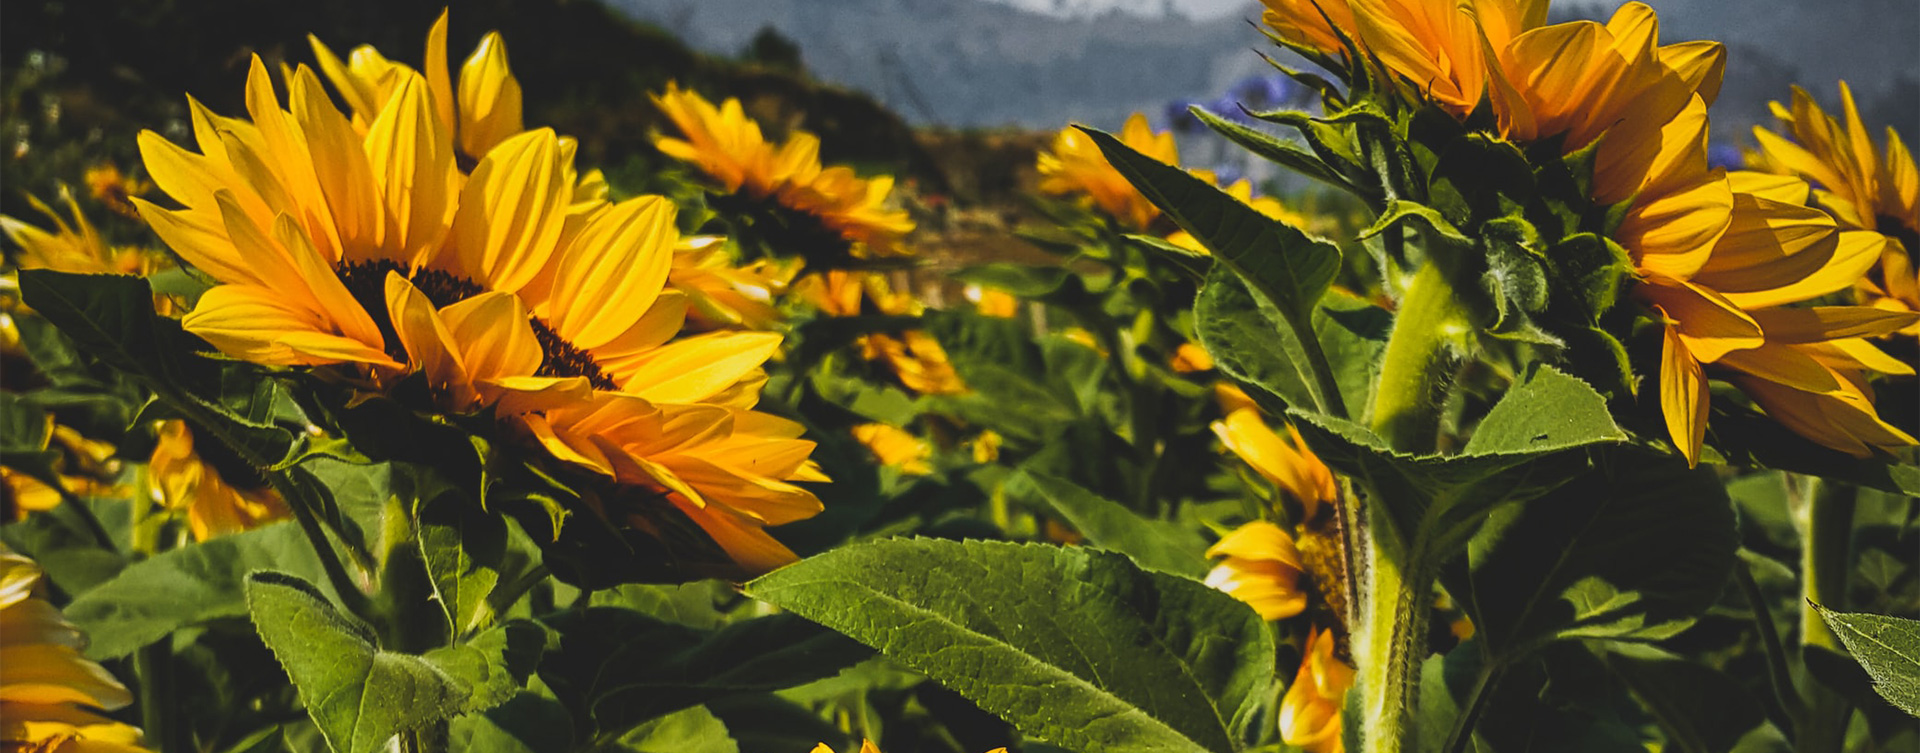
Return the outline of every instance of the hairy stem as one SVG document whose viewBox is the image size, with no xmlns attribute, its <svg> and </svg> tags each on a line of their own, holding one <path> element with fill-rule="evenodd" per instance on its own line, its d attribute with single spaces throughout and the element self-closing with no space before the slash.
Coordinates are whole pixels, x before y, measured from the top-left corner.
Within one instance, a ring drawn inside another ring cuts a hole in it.
<svg viewBox="0 0 1920 753">
<path fill-rule="evenodd" d="M 1359 624 L 1354 632 L 1354 656 L 1358 666 L 1358 682 L 1362 695 L 1362 719 L 1356 720 L 1362 725 L 1363 753 L 1398 753 L 1407 748 L 1414 732 L 1416 696 L 1430 610 L 1429 598 L 1436 573 L 1424 565 L 1423 540 L 1417 536 L 1410 548 L 1383 509 L 1363 510 L 1365 540 Z"/>
<path fill-rule="evenodd" d="M 1470 330 L 1464 313 L 1447 277 L 1438 266 L 1429 262 L 1409 282 L 1383 356 L 1372 409 L 1371 428 L 1398 451 L 1422 453 L 1434 451 L 1444 402 L 1445 380 L 1450 350 L 1463 344 Z"/>
</svg>

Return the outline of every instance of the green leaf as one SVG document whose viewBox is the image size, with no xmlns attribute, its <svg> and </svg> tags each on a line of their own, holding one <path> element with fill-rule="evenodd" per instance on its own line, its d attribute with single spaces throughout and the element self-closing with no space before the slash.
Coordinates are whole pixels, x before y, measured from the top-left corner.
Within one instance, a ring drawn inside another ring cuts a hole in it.
<svg viewBox="0 0 1920 753">
<path fill-rule="evenodd" d="M 494 753 L 565 753 L 573 749 L 572 721 L 566 709 L 555 700 L 530 691 L 521 691 L 516 696 L 502 704 L 484 712 L 460 715 L 452 720 L 449 726 L 449 750 Z"/>
<path fill-rule="evenodd" d="M 1463 454 L 1476 455 L 1550 452 L 1605 441 L 1625 441 L 1627 437 L 1614 422 L 1604 397 L 1584 382 L 1552 367 L 1541 365 L 1523 381 L 1513 386 L 1482 420 L 1463 449 Z"/>
<path fill-rule="evenodd" d="M 1674 457 L 1637 450 L 1624 450 L 1602 456 L 1598 468 L 1527 504 L 1496 511 L 1469 548 L 1471 596 L 1466 605 L 1481 638 L 1495 656 L 1512 657 L 1554 640 L 1582 637 L 1656 641 L 1676 634 L 1712 605 L 1727 584 L 1739 545 L 1731 503 L 1711 468 L 1688 469 Z"/>
<path fill-rule="evenodd" d="M 499 705 L 514 697 L 524 686 L 540 662 L 547 642 L 547 631 L 536 623 L 526 620 L 512 620 L 477 634 L 465 644 L 435 649 L 422 657 L 445 672 L 464 687 L 468 694 L 461 707 L 462 712 L 482 711 Z"/>
<path fill-rule="evenodd" d="M 730 735 L 727 726 L 704 707 L 696 706 L 648 721 L 622 736 L 614 743 L 596 750 L 630 751 L 634 753 L 738 753 L 740 748 Z"/>
<path fill-rule="evenodd" d="M 1309 151 L 1292 142 L 1223 118 L 1197 105 L 1188 109 L 1206 125 L 1229 140 L 1261 157 L 1307 176 L 1350 192 L 1359 192 L 1340 172 Z"/>
<path fill-rule="evenodd" d="M 545 655 L 540 670 L 543 680 L 568 707 L 584 712 L 601 734 L 618 733 L 648 719 L 731 695 L 779 690 L 819 680 L 872 655 L 864 646 L 789 613 L 739 622 L 712 632 L 664 622 L 628 609 L 594 607 L 549 618 L 546 623 L 559 634 L 558 649 Z"/>
<path fill-rule="evenodd" d="M 472 693 L 467 685 L 427 658 L 380 650 L 370 629 L 341 613 L 313 586 L 293 576 L 268 571 L 247 576 L 247 605 L 257 631 L 286 670 L 313 720 L 335 753 L 368 753 L 385 749 L 389 740 L 400 733 L 416 729 L 467 710 Z M 462 661 L 458 671 L 471 671 Z"/>
<path fill-rule="evenodd" d="M 1306 382 L 1315 405 L 1338 415 L 1345 412 L 1312 332 L 1311 312 L 1330 286 L 1342 263 L 1338 247 L 1326 240 L 1313 237 L 1270 217 L 1187 172 L 1141 154 L 1102 131 L 1081 127 L 1101 149 L 1104 155 L 1141 193 L 1212 252 L 1214 258 L 1243 278 L 1250 292 L 1272 306 L 1293 336 L 1305 347 L 1308 365 L 1303 373 L 1322 375 Z"/>
<path fill-rule="evenodd" d="M 1117 503 L 1094 494 L 1063 479 L 1042 473 L 1029 471 L 1019 473 L 1009 480 L 1008 494 L 1016 494 L 1027 484 L 1062 518 L 1095 545 L 1129 555 L 1143 568 L 1196 578 L 1203 577 L 1209 567 L 1203 555 L 1206 542 L 1189 528 L 1167 521 L 1149 520 Z"/>
<path fill-rule="evenodd" d="M 1200 344 L 1213 358 L 1219 369 L 1243 384 L 1255 386 L 1291 406 L 1311 408 L 1314 403 L 1309 385 L 1312 380 L 1298 341 L 1283 322 L 1283 316 L 1269 303 L 1253 294 L 1240 276 L 1223 267 L 1215 267 L 1195 302 L 1195 331 Z"/>
<path fill-rule="evenodd" d="M 417 523 L 420 549 L 438 601 L 448 620 L 453 635 L 463 635 L 488 625 L 494 618 L 488 598 L 499 581 L 499 569 L 506 550 L 507 529 L 505 521 L 458 494 L 441 494 L 428 501 L 420 512 Z"/>
<path fill-rule="evenodd" d="M 1247 278 L 1250 285 L 1291 318 L 1304 322 L 1313 305 L 1331 284 L 1341 265 L 1338 247 L 1264 215 L 1252 207 L 1182 169 L 1165 164 L 1137 152 L 1104 132 L 1083 127 L 1109 160 L 1139 191 L 1222 261 Z"/>
<path fill-rule="evenodd" d="M 324 574 L 307 539 L 293 522 L 283 522 L 169 551 L 126 567 L 118 576 L 77 597 L 65 610 L 65 616 L 90 636 L 89 656 L 98 660 L 123 657 L 180 629 L 225 617 L 239 617 L 247 614 L 244 583 L 247 572 L 272 567 L 324 582 Z"/>
<path fill-rule="evenodd" d="M 1110 751 L 1231 751 L 1240 749 L 1248 717 L 1272 683 L 1273 642 L 1267 627 L 1247 606 L 1192 580 L 1141 570 L 1123 555 L 1086 549 L 992 542 L 897 539 L 854 545 L 813 557 L 750 582 L 745 592 L 846 633 L 938 681 L 1032 737 L 1072 749 Z"/>
<path fill-rule="evenodd" d="M 1873 614 L 1836 612 L 1815 604 L 1815 608 L 1829 627 L 1872 678 L 1874 687 L 1883 698 L 1907 713 L 1920 717 L 1920 621 Z"/>
</svg>

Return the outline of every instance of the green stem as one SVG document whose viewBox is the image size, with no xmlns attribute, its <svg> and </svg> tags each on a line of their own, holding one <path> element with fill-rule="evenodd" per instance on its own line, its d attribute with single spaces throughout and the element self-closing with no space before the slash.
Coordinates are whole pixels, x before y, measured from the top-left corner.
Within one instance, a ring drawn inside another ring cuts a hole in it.
<svg viewBox="0 0 1920 753">
<path fill-rule="evenodd" d="M 155 643 L 142 647 L 134 656 L 134 669 L 139 681 L 142 732 L 147 743 L 163 753 L 185 749 L 176 738 L 180 735 L 173 722 L 177 718 L 172 701 L 175 697 L 172 667 L 172 636 L 165 636 Z"/>
<path fill-rule="evenodd" d="M 1470 330 L 1464 313 L 1443 270 L 1429 262 L 1409 282 L 1383 356 L 1372 409 L 1371 427 L 1397 451 L 1431 453 L 1436 443 L 1444 403 L 1446 367 L 1451 349 L 1463 346 Z"/>
<path fill-rule="evenodd" d="M 1834 635 L 1810 604 L 1818 604 L 1829 609 L 1846 610 L 1846 595 L 1853 558 L 1852 543 L 1856 490 L 1850 485 L 1815 478 L 1809 502 L 1798 511 L 1803 535 L 1802 586 L 1802 651 L 1820 650 L 1843 651 Z M 1843 748 L 1852 708 L 1845 698 L 1816 680 L 1807 684 L 1808 711 L 1805 724 L 1797 731 L 1795 742 L 1798 753 L 1839 753 Z"/>
<path fill-rule="evenodd" d="M 348 574 L 337 555 L 333 545 L 310 505 L 310 499 L 297 486 L 286 471 L 264 471 L 263 474 L 274 489 L 286 502 L 314 551 L 329 581 L 349 611 L 364 618 L 370 615 L 370 603 L 365 594 Z"/>
<path fill-rule="evenodd" d="M 1469 696 L 1468 704 L 1464 707 L 1442 749 L 1443 753 L 1463 753 L 1469 744 L 1480 717 L 1485 711 L 1494 688 L 1497 684 L 1504 670 L 1504 664 L 1487 664 L 1482 670 Z"/>
<path fill-rule="evenodd" d="M 1363 509 L 1365 536 L 1360 618 L 1354 637 L 1354 650 L 1362 699 L 1363 753 L 1396 753 L 1409 748 L 1414 735 L 1415 703 L 1431 605 L 1429 601 L 1436 573 L 1424 564 L 1424 539 L 1417 536 L 1409 548 L 1383 509 Z"/>
</svg>

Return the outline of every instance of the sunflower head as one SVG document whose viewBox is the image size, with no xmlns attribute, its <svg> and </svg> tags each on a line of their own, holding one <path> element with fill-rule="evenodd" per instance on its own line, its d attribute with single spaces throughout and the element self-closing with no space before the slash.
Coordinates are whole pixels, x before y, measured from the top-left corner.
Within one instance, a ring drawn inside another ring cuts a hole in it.
<svg viewBox="0 0 1920 753">
<path fill-rule="evenodd" d="M 1159 209 L 1135 188 L 1108 160 L 1089 136 L 1078 128 L 1068 127 L 1056 135 L 1050 150 L 1039 154 L 1040 190 L 1049 194 L 1083 196 L 1107 215 L 1136 231 L 1146 230 L 1160 215 Z M 1136 112 L 1127 118 L 1119 139 L 1134 150 L 1170 165 L 1179 164 L 1178 148 L 1171 131 L 1156 133 L 1150 127 L 1144 114 Z"/>
<path fill-rule="evenodd" d="M 819 159 L 819 137 L 797 129 L 779 146 L 765 138 L 758 123 L 747 116 L 738 98 L 728 98 L 718 107 L 695 91 L 685 90 L 670 82 L 665 92 L 652 98 L 680 133 L 680 138 L 658 134 L 653 142 L 662 153 L 693 165 L 707 175 L 721 192 L 746 199 L 748 203 L 721 202 L 720 206 L 744 213 L 772 212 L 770 225 L 785 228 L 775 240 L 790 251 L 826 253 L 812 248 L 825 236 L 838 240 L 852 256 L 907 254 L 900 242 L 915 226 L 904 211 L 890 208 L 894 182 L 890 176 L 862 179 L 846 166 L 824 166 Z"/>
</svg>

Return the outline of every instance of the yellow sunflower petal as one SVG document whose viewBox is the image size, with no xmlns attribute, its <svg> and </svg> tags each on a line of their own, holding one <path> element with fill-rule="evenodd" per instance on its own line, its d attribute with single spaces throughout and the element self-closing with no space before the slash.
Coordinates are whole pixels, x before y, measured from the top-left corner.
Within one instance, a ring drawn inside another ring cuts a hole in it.
<svg viewBox="0 0 1920 753">
<path fill-rule="evenodd" d="M 1775 286 L 1751 290 L 1730 290 L 1725 297 L 1742 307 L 1757 308 L 1800 302 L 1850 288 L 1864 277 L 1880 260 L 1890 242 L 1887 237 L 1871 231 L 1845 231 L 1838 234 L 1832 253 L 1820 267 L 1801 277 L 1761 278 L 1754 283 L 1763 285 L 1776 279 Z M 1719 286 L 1718 280 L 1709 280 L 1703 275 L 1696 278 L 1704 284 Z M 1777 263 L 1769 269 L 1779 269 L 1786 265 Z M 1740 279 L 1744 282 L 1755 278 L 1747 276 Z"/>
<path fill-rule="evenodd" d="M 607 314 L 615 310 L 644 311 L 650 309 L 665 284 L 671 267 L 678 234 L 674 225 L 675 207 L 662 196 L 642 196 L 614 205 L 595 215 L 568 243 L 568 248 L 561 254 L 546 315 L 547 320 L 575 346 L 593 350 L 611 342 L 641 322 Z"/>
<path fill-rule="evenodd" d="M 622 390 L 649 400 L 666 403 L 693 403 L 702 401 L 726 389 L 766 361 L 779 347 L 783 339 L 778 333 L 732 332 L 715 332 L 687 338 L 662 347 L 636 358 L 631 374 L 621 386 Z"/>
<path fill-rule="evenodd" d="M 561 160 L 559 140 L 551 130 L 542 128 L 508 138 L 486 154 L 473 171 L 460 196 L 449 239 L 452 246 L 449 258 L 442 258 L 472 280 L 484 281 L 489 289 L 515 293 L 539 275 L 551 257 L 562 230 L 573 186 L 572 168 Z"/>
<path fill-rule="evenodd" d="M 433 112 L 429 88 L 419 75 L 407 73 L 381 108 L 366 134 L 364 148 L 372 165 L 378 166 L 374 175 L 391 224 L 379 247 L 380 255 L 357 253 L 348 255 L 348 262 L 382 258 L 415 268 L 429 261 L 426 257 L 446 236 L 453 207 L 453 185 L 457 180 L 450 134 Z"/>
<path fill-rule="evenodd" d="M 461 151 L 472 156 L 485 155 L 500 142 L 523 131 L 521 90 L 509 67 L 504 40 L 498 32 L 488 32 L 460 69 L 458 103 L 460 123 L 457 129 Z"/>
<path fill-rule="evenodd" d="M 440 309 L 439 313 L 454 343 L 458 344 L 461 363 L 470 379 L 477 381 L 532 375 L 542 366 L 543 350 L 531 327 L 527 310 L 517 296 L 490 290 Z"/>
</svg>

